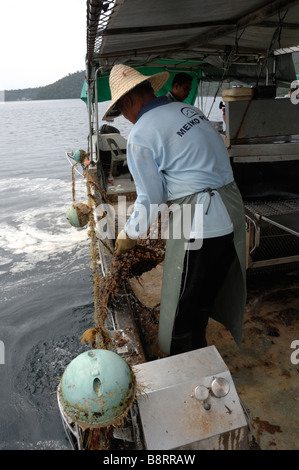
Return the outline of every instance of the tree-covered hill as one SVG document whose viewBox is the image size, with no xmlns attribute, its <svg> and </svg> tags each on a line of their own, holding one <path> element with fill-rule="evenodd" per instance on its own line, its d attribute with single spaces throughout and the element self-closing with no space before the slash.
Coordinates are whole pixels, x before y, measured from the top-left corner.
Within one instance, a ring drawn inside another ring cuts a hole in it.
<svg viewBox="0 0 299 470">
<path fill-rule="evenodd" d="M 85 71 L 79 71 L 68 75 L 52 84 L 43 87 L 22 89 L 16 90 L 11 90 L 5 91 L 4 97 L 5 101 L 30 100 L 40 100 L 63 99 L 80 98 L 82 88 L 84 80 L 85 75 Z"/>
</svg>

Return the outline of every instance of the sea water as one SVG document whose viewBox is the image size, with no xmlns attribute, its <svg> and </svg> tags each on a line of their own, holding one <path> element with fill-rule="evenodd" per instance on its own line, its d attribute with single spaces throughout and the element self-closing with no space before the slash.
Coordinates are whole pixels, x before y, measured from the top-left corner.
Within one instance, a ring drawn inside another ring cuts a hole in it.
<svg viewBox="0 0 299 470">
<path fill-rule="evenodd" d="M 69 361 L 90 347 L 81 344 L 80 339 L 85 330 L 93 326 L 93 296 L 90 263 L 88 228 L 77 229 L 69 225 L 65 217 L 66 211 L 73 201 L 71 167 L 65 156 L 65 151 L 87 150 L 88 120 L 86 105 L 79 100 L 28 101 L 0 103 L 0 155 L 1 161 L 0 184 L 0 382 L 0 450 L 71 449 L 64 431 L 57 404 L 56 391 L 61 377 Z M 75 172 L 75 202 L 87 202 L 85 179 Z M 132 125 L 122 117 L 110 124 L 118 128 L 126 138 Z M 221 112 L 216 101 L 209 119 L 221 120 Z M 100 106 L 100 118 L 107 107 L 107 103 Z M 212 99 L 205 100 L 209 112 Z"/>
</svg>

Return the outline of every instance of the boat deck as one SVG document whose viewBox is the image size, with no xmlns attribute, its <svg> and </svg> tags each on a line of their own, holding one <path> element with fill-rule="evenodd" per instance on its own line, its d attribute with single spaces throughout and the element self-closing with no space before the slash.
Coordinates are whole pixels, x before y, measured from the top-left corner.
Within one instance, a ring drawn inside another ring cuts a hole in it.
<svg viewBox="0 0 299 470">
<path fill-rule="evenodd" d="M 125 195 L 128 197 L 131 193 L 135 198 L 136 196 L 136 190 L 134 182 L 131 177 L 130 173 L 125 173 L 118 176 L 114 177 L 114 181 L 113 184 L 108 186 L 107 191 L 108 198 L 111 199 L 111 196 L 117 198 L 117 196 L 121 195 Z"/>
<path fill-rule="evenodd" d="M 248 278 L 248 298 L 244 321 L 243 344 L 241 351 L 235 344 L 230 334 L 219 324 L 210 320 L 208 331 L 208 344 L 214 344 L 222 356 L 232 375 L 238 394 L 248 409 L 250 414 L 254 438 L 261 450 L 298 450 L 299 408 L 299 354 L 295 358 L 295 349 L 291 348 L 292 341 L 299 340 L 299 272 L 298 267 L 296 271 L 286 273 L 276 272 L 253 276 Z"/>
<path fill-rule="evenodd" d="M 286 271 L 276 269 L 271 272 L 258 273 L 249 275 L 247 281 L 248 294 L 244 320 L 243 341 L 241 351 L 237 346 L 229 332 L 220 324 L 210 319 L 207 331 L 208 346 L 215 345 L 231 373 L 237 391 L 250 416 L 253 438 L 258 450 L 298 450 L 299 408 L 299 389 L 298 385 L 299 363 L 299 269 L 298 264 Z M 159 349 L 157 341 L 159 314 L 159 308 L 163 263 L 159 263 L 156 268 L 142 274 L 138 279 L 134 278 L 128 280 L 127 291 L 129 298 L 131 289 L 138 302 L 134 298 L 133 305 L 134 315 L 147 360 L 153 360 L 164 355 Z M 298 354 L 291 346 L 296 339 Z"/>
<path fill-rule="evenodd" d="M 299 408 L 299 389 L 298 385 L 299 363 L 299 268 L 285 272 L 274 271 L 270 273 L 256 274 L 248 277 L 248 298 L 245 312 L 242 350 L 238 348 L 229 332 L 220 324 L 210 319 L 207 331 L 208 346 L 215 345 L 231 373 L 237 392 L 248 412 L 251 421 L 254 449 L 263 450 L 298 450 Z M 138 316 L 137 323 L 147 359 L 152 360 L 162 356 L 157 341 L 159 310 L 159 296 L 163 267 L 161 263 L 151 271 L 143 274 L 138 280 L 134 279 L 130 280 L 129 285 L 141 303 L 134 309 Z M 297 352 L 290 345 L 297 340 Z"/>
<path fill-rule="evenodd" d="M 220 324 L 210 319 L 207 332 L 208 345 L 215 345 L 230 371 L 240 398 L 249 412 L 256 449 L 265 450 L 298 450 L 299 408 L 299 389 L 298 385 L 299 363 L 299 345 L 297 345 L 298 353 L 291 346 L 292 342 L 299 339 L 299 267 L 294 271 L 257 274 L 248 277 L 248 297 L 244 321 L 243 343 L 241 351 L 236 345 L 230 333 Z M 160 274 L 163 268 L 159 265 L 153 272 L 144 273 L 138 281 L 133 279 L 130 283 L 138 297 L 149 308 L 153 308 L 159 300 L 159 291 L 161 287 Z M 156 310 L 152 310 L 150 322 L 146 310 L 139 310 L 140 326 L 145 332 L 145 337 L 155 338 L 145 343 L 146 353 L 154 358 L 157 353 L 157 344 L 156 340 L 158 324 Z"/>
</svg>

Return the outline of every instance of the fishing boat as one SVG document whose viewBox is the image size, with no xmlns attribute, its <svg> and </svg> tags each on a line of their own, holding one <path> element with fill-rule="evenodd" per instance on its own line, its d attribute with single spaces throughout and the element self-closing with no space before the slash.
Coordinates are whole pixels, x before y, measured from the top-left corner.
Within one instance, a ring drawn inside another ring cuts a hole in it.
<svg viewBox="0 0 299 470">
<path fill-rule="evenodd" d="M 193 77 L 193 87 L 185 103 L 194 104 L 206 82 L 217 82 L 215 97 L 221 90 L 225 116 L 225 130 L 218 126 L 228 150 L 236 181 L 242 194 L 246 211 L 247 251 L 247 270 L 249 274 L 272 271 L 278 267 L 294 273 L 299 266 L 299 189 L 298 185 L 299 149 L 297 81 L 291 53 L 299 50 L 299 1 L 232 0 L 217 2 L 163 0 L 157 4 L 144 0 L 87 0 L 87 36 L 86 77 L 81 98 L 86 101 L 89 119 L 89 135 L 87 149 L 66 154 L 72 166 L 86 181 L 88 203 L 72 204 L 67 217 L 76 228 L 89 223 L 94 294 L 94 323 L 81 339 L 90 345 L 90 349 L 76 358 L 67 368 L 58 388 L 58 403 L 65 429 L 74 449 L 129 449 L 169 451 L 210 449 L 297 448 L 291 437 L 298 425 L 297 417 L 281 422 L 288 415 L 290 403 L 298 407 L 296 356 L 297 339 L 294 332 L 298 326 L 298 301 L 290 309 L 292 345 L 276 340 L 286 334 L 278 323 L 276 310 L 272 319 L 257 311 L 266 299 L 271 303 L 277 291 L 262 295 L 263 302 L 249 297 L 247 313 L 255 312 L 247 320 L 245 352 L 239 353 L 228 334 L 218 325 L 211 323 L 211 346 L 175 356 L 167 356 L 158 348 L 157 335 L 165 245 L 163 216 L 159 218 L 153 230 L 158 236 L 140 240 L 135 249 L 120 259 L 114 252 L 115 238 L 123 226 L 136 197 L 135 186 L 126 162 L 126 140 L 117 129 L 117 121 L 103 123 L 98 111 L 98 102 L 110 101 L 109 74 L 114 64 L 128 64 L 147 76 L 167 70 L 171 76 L 157 95 L 166 95 L 175 73 L 185 71 Z M 289 282 L 284 286 L 281 310 L 293 300 L 298 284 Z M 287 407 L 283 403 L 281 379 L 288 376 L 289 390 L 284 389 Z M 278 98 L 278 88 L 284 88 L 286 95 L 291 88 L 291 96 Z M 274 370 L 274 355 L 281 358 Z M 261 348 L 261 356 L 253 344 L 255 340 Z M 271 414 L 265 416 L 266 401 Z M 262 379 L 252 376 L 253 369 Z M 295 349 L 292 362 L 290 348 Z"/>
</svg>

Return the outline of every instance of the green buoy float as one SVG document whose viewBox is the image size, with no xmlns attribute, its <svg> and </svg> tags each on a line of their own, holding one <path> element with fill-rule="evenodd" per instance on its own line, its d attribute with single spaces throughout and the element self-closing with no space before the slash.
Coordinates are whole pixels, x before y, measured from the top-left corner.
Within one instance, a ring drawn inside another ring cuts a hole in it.
<svg viewBox="0 0 299 470">
<path fill-rule="evenodd" d="M 81 228 L 83 227 L 88 223 L 89 219 L 90 208 L 87 204 L 81 203 L 74 203 L 67 209 L 66 216 L 67 219 L 71 225 L 77 228 Z"/>
<path fill-rule="evenodd" d="M 82 164 L 88 161 L 88 155 L 85 151 L 80 149 L 80 150 L 75 151 L 74 155 L 73 153 L 73 159 L 77 162 L 75 163 L 80 163 Z"/>
<path fill-rule="evenodd" d="M 135 396 L 135 378 L 133 373 L 126 361 L 117 354 L 109 350 L 94 349 L 83 353 L 76 357 L 67 367 L 62 377 L 59 390 L 59 398 L 64 411 L 75 423 L 84 428 L 97 428 L 106 427 L 117 423 L 125 417 L 131 406 Z"/>
</svg>

